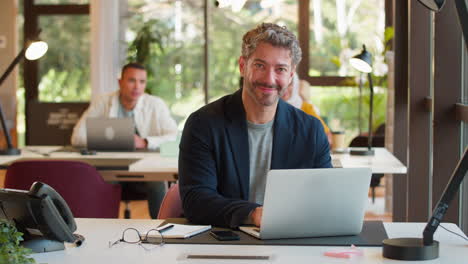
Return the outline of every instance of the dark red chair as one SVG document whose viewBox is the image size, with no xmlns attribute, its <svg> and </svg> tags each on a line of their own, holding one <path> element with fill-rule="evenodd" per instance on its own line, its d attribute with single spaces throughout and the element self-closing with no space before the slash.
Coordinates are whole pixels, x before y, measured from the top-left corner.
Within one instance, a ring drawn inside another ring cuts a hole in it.
<svg viewBox="0 0 468 264">
<path fill-rule="evenodd" d="M 85 163 L 76 161 L 52 160 L 31 160 L 15 162 L 8 167 L 5 180 L 5 188 L 28 190 L 34 181 L 40 181 L 49 185 L 57 191 L 65 200 L 73 213 L 74 217 L 91 218 L 118 218 L 121 195 L 121 187 L 117 184 L 106 183 L 95 168 Z"/>
</svg>

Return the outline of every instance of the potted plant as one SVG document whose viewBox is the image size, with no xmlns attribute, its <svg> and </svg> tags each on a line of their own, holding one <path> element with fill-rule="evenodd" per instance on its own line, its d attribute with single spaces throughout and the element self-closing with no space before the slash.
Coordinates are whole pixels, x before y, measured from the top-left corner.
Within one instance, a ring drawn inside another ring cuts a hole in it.
<svg viewBox="0 0 468 264">
<path fill-rule="evenodd" d="M 35 263 L 35 260 L 28 255 L 32 253 L 32 250 L 24 247 L 19 244 L 23 239 L 22 237 L 23 233 L 17 231 L 16 227 L 4 219 L 0 219 L 0 263 L 19 264 L 26 264 Z"/>
</svg>

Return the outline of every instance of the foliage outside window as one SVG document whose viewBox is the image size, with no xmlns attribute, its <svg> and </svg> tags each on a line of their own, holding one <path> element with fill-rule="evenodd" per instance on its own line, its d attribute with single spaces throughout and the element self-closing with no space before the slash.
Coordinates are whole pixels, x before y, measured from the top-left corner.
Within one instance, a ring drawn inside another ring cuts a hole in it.
<svg viewBox="0 0 468 264">
<path fill-rule="evenodd" d="M 362 89 L 362 100 L 360 97 L 358 88 L 352 87 L 315 87 L 311 88 L 311 92 L 310 101 L 320 109 L 321 115 L 326 121 L 332 131 L 346 130 L 345 140 L 348 144 L 356 135 L 363 131 L 368 131 L 368 125 L 370 93 L 366 82 Z M 387 89 L 380 87 L 374 87 L 374 99 L 373 103 L 374 109 L 372 126 L 375 131 L 381 124 L 385 123 L 386 116 L 387 94 Z M 361 108 L 362 109 L 361 116 L 358 115 L 358 111 L 360 99 L 362 103 Z"/>
<path fill-rule="evenodd" d="M 361 1 L 341 0 L 310 0 L 310 13 L 309 66 L 309 76 L 356 76 L 357 81 L 361 74 L 353 69 L 349 63 L 349 59 L 360 52 L 364 43 L 373 56 L 374 102 L 373 130 L 385 122 L 386 115 L 387 89 L 386 75 L 388 69 L 383 57 L 388 47 L 387 43 L 393 36 L 393 30 L 390 29 L 384 32 L 385 18 L 384 0 Z M 368 129 L 369 105 L 369 91 L 367 78 L 362 78 L 362 99 L 359 94 L 359 90 L 355 87 L 313 87 L 310 100 L 314 104 L 321 110 L 321 115 L 327 120 L 332 130 L 345 130 L 348 142 L 359 133 Z M 358 111 L 360 102 L 362 111 L 360 117 Z"/>
<path fill-rule="evenodd" d="M 357 74 L 348 63 L 349 59 L 360 52 L 362 45 L 365 44 L 368 49 L 374 56 L 374 74 L 381 75 L 385 74 L 386 68 L 384 61 L 384 57 L 380 55 L 383 51 L 385 20 L 385 0 L 310 0 L 309 12 L 310 16 L 309 63 L 310 67 L 309 72 L 309 76 L 352 76 Z"/>
<path fill-rule="evenodd" d="M 88 15 L 56 15 L 52 16 L 39 16 L 39 26 L 42 30 L 40 37 L 48 42 L 49 48 L 47 54 L 39 62 L 39 101 L 46 102 L 67 102 L 88 101 L 91 95 L 90 80 L 90 62 L 89 58 L 90 40 L 90 20 Z"/>
</svg>

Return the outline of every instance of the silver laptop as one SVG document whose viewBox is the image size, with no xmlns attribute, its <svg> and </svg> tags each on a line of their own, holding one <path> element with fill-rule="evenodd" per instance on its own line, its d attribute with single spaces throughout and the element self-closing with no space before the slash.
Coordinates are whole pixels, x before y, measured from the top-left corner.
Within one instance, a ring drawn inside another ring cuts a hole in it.
<svg viewBox="0 0 468 264">
<path fill-rule="evenodd" d="M 283 170 L 272 170 L 268 173 L 265 194 L 261 224 L 261 228 L 249 226 L 241 226 L 241 230 L 257 238 L 264 239 L 297 238 L 331 236 L 355 235 L 360 233 L 362 229 L 365 211 L 368 201 L 368 192 L 371 176 L 371 168 L 333 168 L 331 169 L 305 169 Z"/>
<path fill-rule="evenodd" d="M 134 142 L 134 138 L 135 130 L 132 118 L 87 118 L 86 122 L 87 134 L 87 148 L 91 150 L 108 151 L 132 151 L 135 149 Z"/>
</svg>

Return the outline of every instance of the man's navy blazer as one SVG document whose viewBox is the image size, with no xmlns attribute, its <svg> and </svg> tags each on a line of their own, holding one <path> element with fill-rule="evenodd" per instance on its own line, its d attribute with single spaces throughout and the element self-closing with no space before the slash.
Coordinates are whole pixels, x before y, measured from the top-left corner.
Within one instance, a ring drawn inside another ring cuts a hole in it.
<svg viewBox="0 0 468 264">
<path fill-rule="evenodd" d="M 233 93 L 203 107 L 190 115 L 185 125 L 180 144 L 179 163 L 179 182 L 181 199 L 185 216 L 193 223 L 230 227 L 237 227 L 245 221 L 252 210 L 261 205 L 248 201 L 249 195 L 249 148 L 246 115 L 241 98 L 242 90 Z M 273 127 L 273 144 L 271 162 L 271 169 L 327 168 L 332 167 L 330 153 L 329 144 L 322 125 L 320 121 L 283 101 L 279 100 Z"/>
</svg>

